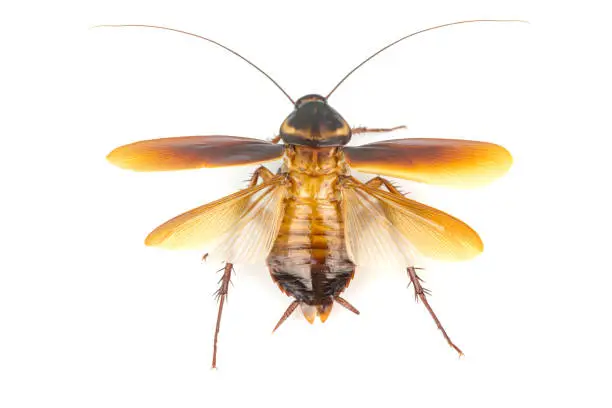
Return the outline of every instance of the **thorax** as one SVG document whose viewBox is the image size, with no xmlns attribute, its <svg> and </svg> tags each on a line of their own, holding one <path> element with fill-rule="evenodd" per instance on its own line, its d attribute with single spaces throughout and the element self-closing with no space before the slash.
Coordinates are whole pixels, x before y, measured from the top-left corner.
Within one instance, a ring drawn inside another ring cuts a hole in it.
<svg viewBox="0 0 612 408">
<path fill-rule="evenodd" d="M 341 148 L 335 147 L 314 147 L 287 145 L 283 159 L 282 171 L 287 173 L 291 184 L 289 198 L 297 201 L 314 200 L 335 201 L 339 200 L 337 188 L 339 176 L 348 175 L 349 171 Z"/>
</svg>

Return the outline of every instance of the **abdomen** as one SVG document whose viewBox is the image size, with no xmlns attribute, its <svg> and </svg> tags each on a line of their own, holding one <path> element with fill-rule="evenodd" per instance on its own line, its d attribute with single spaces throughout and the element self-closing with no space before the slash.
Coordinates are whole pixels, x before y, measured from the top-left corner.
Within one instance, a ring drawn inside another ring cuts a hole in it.
<svg viewBox="0 0 612 408">
<path fill-rule="evenodd" d="M 286 203 L 284 217 L 276 240 L 267 261 L 272 277 L 284 292 L 307 304 L 314 305 L 322 304 L 324 300 L 335 297 L 345 289 L 354 273 L 354 265 L 349 259 L 345 245 L 343 221 L 339 202 L 327 199 L 317 199 L 300 196 L 289 198 Z"/>
</svg>

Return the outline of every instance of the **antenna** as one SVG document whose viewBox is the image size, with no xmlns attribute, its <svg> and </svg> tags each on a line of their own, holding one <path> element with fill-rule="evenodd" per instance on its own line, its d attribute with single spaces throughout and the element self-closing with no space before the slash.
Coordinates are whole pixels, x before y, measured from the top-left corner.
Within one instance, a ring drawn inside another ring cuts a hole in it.
<svg viewBox="0 0 612 408">
<path fill-rule="evenodd" d="M 454 22 L 436 26 L 425 29 L 412 33 L 401 38 L 382 48 L 363 61 L 358 65 L 352 69 L 349 73 L 345 75 L 329 93 L 326 97 L 327 100 L 343 82 L 354 72 L 359 68 L 382 52 L 396 44 L 406 39 L 416 35 L 422 33 L 444 27 L 456 25 L 469 23 L 484 22 L 519 22 L 528 23 L 528 21 L 520 20 L 482 20 L 470 20 Z"/>
<path fill-rule="evenodd" d="M 160 26 L 149 25 L 131 24 L 124 25 L 98 25 L 91 28 L 114 27 L 139 27 L 159 29 L 171 31 L 180 33 L 192 36 L 198 38 L 202 39 L 220 47 L 230 52 L 243 60 L 249 64 L 269 79 L 277 88 L 281 90 L 286 97 L 290 100 L 293 105 L 295 105 L 294 101 L 282 87 L 264 71 L 246 58 L 241 55 L 235 51 L 215 41 L 205 37 L 192 33 L 176 29 Z"/>
</svg>

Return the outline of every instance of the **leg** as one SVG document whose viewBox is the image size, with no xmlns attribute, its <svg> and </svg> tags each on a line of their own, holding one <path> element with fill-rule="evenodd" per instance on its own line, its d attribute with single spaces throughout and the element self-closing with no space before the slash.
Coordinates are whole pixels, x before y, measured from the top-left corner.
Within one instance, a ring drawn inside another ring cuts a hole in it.
<svg viewBox="0 0 612 408">
<path fill-rule="evenodd" d="M 270 140 L 271 143 L 278 144 L 281 139 L 281 137 L 282 136 L 278 135 L 274 137 Z"/>
<path fill-rule="evenodd" d="M 397 195 L 403 195 L 391 182 L 379 176 L 372 179 L 371 179 L 364 184 L 368 186 L 368 187 L 379 188 L 384 185 L 387 189 L 390 192 Z"/>
<path fill-rule="evenodd" d="M 220 325 L 224 304 L 228 295 L 229 285 L 231 281 L 231 274 L 233 270 L 233 264 L 226 262 L 225 267 L 218 271 L 223 271 L 223 274 L 219 282 L 220 286 L 215 295 L 219 303 L 217 320 L 215 329 L 213 349 L 212 368 L 216 368 L 216 361 L 218 337 L 220 329 Z M 249 187 L 255 186 L 260 178 L 264 181 L 268 180 L 274 176 L 272 172 L 264 166 L 261 166 L 255 170 L 249 181 Z M 205 261 L 208 255 L 208 254 L 205 254 L 201 260 Z"/>
<path fill-rule="evenodd" d="M 359 127 L 351 129 L 352 134 L 367 133 L 377 133 L 390 132 L 395 130 L 404 129 L 407 127 L 403 125 L 402 126 L 398 126 L 391 128 L 375 128 Z"/>
<path fill-rule="evenodd" d="M 266 181 L 273 177 L 274 175 L 271 171 L 264 166 L 259 166 L 255 171 L 251 177 L 249 181 L 249 188 L 254 186 L 258 184 L 257 183 L 259 179 Z"/>
<path fill-rule="evenodd" d="M 437 326 L 441 331 L 448 344 L 459 353 L 459 357 L 463 355 L 463 353 L 451 340 L 428 302 L 426 296 L 431 294 L 427 289 L 423 288 L 421 284 L 422 280 L 417 276 L 415 267 L 412 266 L 407 268 L 408 274 L 415 291 L 415 298 L 416 300 L 420 299 L 430 314 Z M 403 195 L 392 184 L 392 183 L 385 179 L 380 177 L 376 177 L 365 183 L 367 186 L 375 188 L 380 188 L 384 185 L 392 194 Z"/>
<path fill-rule="evenodd" d="M 220 325 L 223 308 L 227 296 L 233 268 L 233 264 L 227 262 L 224 267 L 219 271 L 223 271 L 223 274 L 219 282 L 220 286 L 215 295 L 219 303 L 217 320 L 216 325 L 214 337 L 213 353 L 212 362 L 212 368 L 216 368 L 216 362 L 217 348 L 218 336 L 220 329 Z"/>
<path fill-rule="evenodd" d="M 416 272 L 416 268 L 412 267 L 408 267 L 407 271 L 415 291 L 415 300 L 421 299 L 421 300 L 433 319 L 437 326 L 440 330 L 449 345 L 458 352 L 459 356 L 463 356 L 463 353 L 451 340 L 429 304 L 425 295 L 429 295 L 430 293 L 427 289 L 423 288 L 421 284 L 422 280 L 417 276 Z"/>
</svg>

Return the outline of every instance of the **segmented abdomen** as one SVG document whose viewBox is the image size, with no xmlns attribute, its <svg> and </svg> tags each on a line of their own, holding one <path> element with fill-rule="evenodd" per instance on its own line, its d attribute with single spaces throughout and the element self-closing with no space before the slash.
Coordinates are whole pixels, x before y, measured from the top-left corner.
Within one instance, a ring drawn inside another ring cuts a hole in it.
<svg viewBox="0 0 612 408">
<path fill-rule="evenodd" d="M 321 304 L 322 299 L 336 296 L 345 289 L 354 273 L 354 265 L 349 259 L 345 246 L 343 222 L 339 203 L 335 201 L 298 197 L 287 200 L 284 217 L 276 240 L 267 261 L 272 277 L 283 291 L 301 301 L 311 305 Z"/>
</svg>

